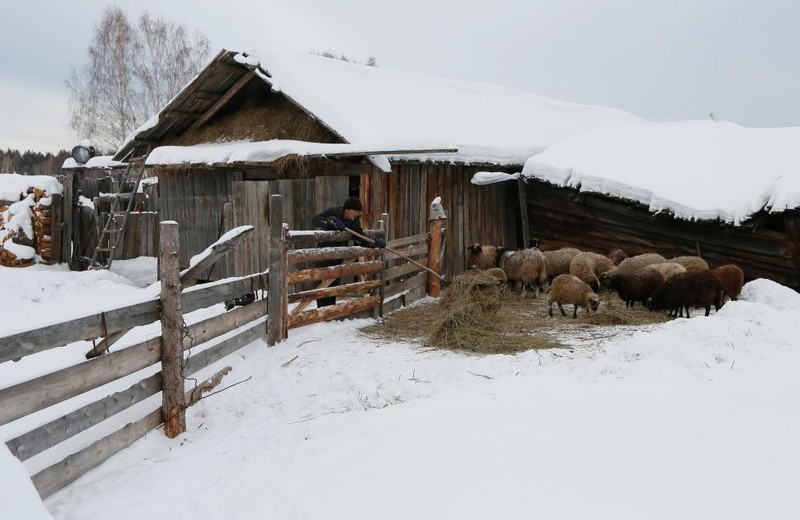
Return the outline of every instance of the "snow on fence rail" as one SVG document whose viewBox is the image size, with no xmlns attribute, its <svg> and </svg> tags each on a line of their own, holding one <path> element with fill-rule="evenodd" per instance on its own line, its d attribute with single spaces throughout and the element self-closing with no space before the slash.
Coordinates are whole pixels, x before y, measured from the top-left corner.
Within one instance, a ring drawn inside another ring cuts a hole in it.
<svg viewBox="0 0 800 520">
<path fill-rule="evenodd" d="M 165 432 L 169 434 L 175 401 L 167 405 L 167 395 L 185 395 L 184 379 L 266 335 L 268 340 L 287 338 L 287 329 L 373 310 L 376 314 L 405 305 L 425 296 L 427 275 L 421 267 L 403 258 L 387 260 L 384 250 L 353 246 L 330 248 L 287 249 L 289 245 L 312 241 L 349 240 L 345 232 L 290 232 L 280 220 L 280 199 L 271 200 L 274 235 L 270 271 L 181 289 L 176 260 L 167 271 L 168 258 L 176 259 L 177 224 L 162 222 L 159 261 L 160 294 L 146 301 L 0 338 L 0 363 L 61 347 L 77 341 L 118 338 L 133 328 L 161 321 L 162 333 L 133 345 L 100 356 L 0 390 L 0 427 L 156 365 L 160 360 L 162 369 L 121 390 L 87 404 L 5 442 L 19 460 L 26 461 L 119 414 L 150 397 L 162 393 L 162 405 L 33 475 L 32 481 L 43 498 L 69 484 L 166 421 Z M 267 291 L 267 297 L 182 328 L 184 313 L 195 311 L 257 291 Z M 438 256 L 429 246 L 436 241 L 427 233 L 390 241 L 386 246 L 418 262 L 427 262 L 427 257 Z M 306 310 L 304 303 L 325 296 L 347 295 L 362 295 L 325 308 Z M 337 266 L 301 269 L 289 272 L 288 265 L 334 259 L 357 261 Z M 389 218 L 385 213 L 379 229 L 364 232 L 372 238 L 384 237 Z M 288 285 L 312 281 L 323 283 L 315 289 L 290 291 Z M 366 278 L 331 288 L 327 284 L 335 278 L 358 276 Z M 183 363 L 178 377 L 168 377 L 168 362 Z M 182 415 L 194 389 L 176 402 Z M 175 324 L 183 332 L 170 341 L 170 323 Z M 213 340 L 236 329 L 236 335 L 212 344 Z M 188 349 L 196 349 L 187 360 L 182 359 Z M 289 315 L 288 302 L 299 303 Z"/>
</svg>

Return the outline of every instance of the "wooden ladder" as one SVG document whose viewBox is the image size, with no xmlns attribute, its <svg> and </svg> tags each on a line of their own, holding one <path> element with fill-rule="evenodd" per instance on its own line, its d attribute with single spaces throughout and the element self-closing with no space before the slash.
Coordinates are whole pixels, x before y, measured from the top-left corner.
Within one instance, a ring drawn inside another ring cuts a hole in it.
<svg viewBox="0 0 800 520">
<path fill-rule="evenodd" d="M 146 160 L 149 153 L 149 148 L 143 156 L 129 160 L 128 164 L 116 188 L 112 194 L 111 208 L 107 215 L 103 228 L 99 232 L 97 243 L 89 265 L 89 269 L 108 269 L 115 259 L 117 246 L 122 243 L 129 214 L 134 207 L 136 195 L 144 173 Z M 131 192 L 124 192 L 125 186 L 133 180 L 133 188 Z M 127 202 L 126 206 L 122 209 L 123 201 Z"/>
</svg>

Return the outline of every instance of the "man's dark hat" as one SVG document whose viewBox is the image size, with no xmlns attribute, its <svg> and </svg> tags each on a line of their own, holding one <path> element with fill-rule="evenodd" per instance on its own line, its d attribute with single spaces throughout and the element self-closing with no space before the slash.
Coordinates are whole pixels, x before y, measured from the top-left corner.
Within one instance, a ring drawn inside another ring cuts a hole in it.
<svg viewBox="0 0 800 520">
<path fill-rule="evenodd" d="M 362 205 L 360 199 L 356 197 L 350 197 L 345 200 L 343 206 L 343 210 L 351 210 L 362 211 Z"/>
</svg>

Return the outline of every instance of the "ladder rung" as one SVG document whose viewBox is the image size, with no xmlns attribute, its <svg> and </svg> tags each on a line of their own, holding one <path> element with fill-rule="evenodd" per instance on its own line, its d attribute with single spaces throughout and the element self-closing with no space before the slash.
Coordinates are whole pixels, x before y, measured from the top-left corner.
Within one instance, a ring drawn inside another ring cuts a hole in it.
<svg viewBox="0 0 800 520">
<path fill-rule="evenodd" d="M 98 251 L 107 252 L 109 252 L 116 248 L 114 247 L 109 248 L 107 247 L 99 247 L 95 249 Z"/>
</svg>

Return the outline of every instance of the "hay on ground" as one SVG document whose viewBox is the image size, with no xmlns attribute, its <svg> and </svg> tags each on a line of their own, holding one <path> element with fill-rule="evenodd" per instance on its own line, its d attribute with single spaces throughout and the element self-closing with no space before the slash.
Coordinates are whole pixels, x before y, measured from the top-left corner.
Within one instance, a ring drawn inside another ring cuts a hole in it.
<svg viewBox="0 0 800 520">
<path fill-rule="evenodd" d="M 601 305 L 597 312 L 579 311 L 577 319 L 571 317 L 571 306 L 565 306 L 568 316 L 564 317 L 556 310 L 554 318 L 549 316 L 545 296 L 523 299 L 517 294 L 511 294 L 505 287 L 494 285 L 482 286 L 479 279 L 466 278 L 462 275 L 453 279 L 447 290 L 438 302 L 423 303 L 399 310 L 389 315 L 380 322 L 361 329 L 366 333 L 384 338 L 419 342 L 426 346 L 479 353 L 512 353 L 530 349 L 565 348 L 570 338 L 581 338 L 582 343 L 596 336 L 598 341 L 605 340 L 632 327 L 662 323 L 670 320 L 666 313 L 651 312 L 640 305 L 631 309 L 626 309 L 623 301 L 614 293 L 603 293 Z"/>
</svg>

